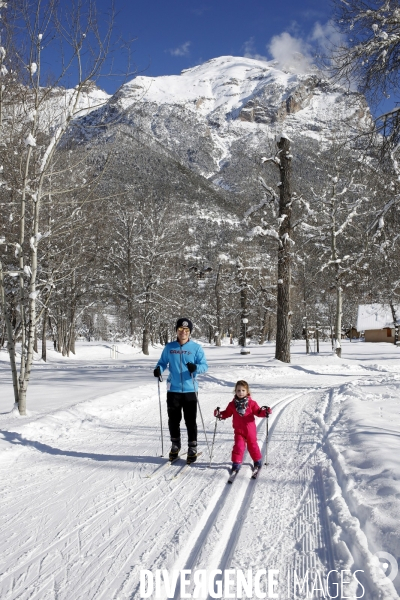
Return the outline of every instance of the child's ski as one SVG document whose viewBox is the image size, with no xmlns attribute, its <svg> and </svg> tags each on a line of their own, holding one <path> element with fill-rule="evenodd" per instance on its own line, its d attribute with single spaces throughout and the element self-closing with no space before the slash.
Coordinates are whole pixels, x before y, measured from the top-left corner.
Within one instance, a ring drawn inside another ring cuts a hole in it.
<svg viewBox="0 0 400 600">
<path fill-rule="evenodd" d="M 233 472 L 230 476 L 227 482 L 227 483 L 232 484 L 234 481 L 239 472 L 238 470 L 234 471 Z"/>
<path fill-rule="evenodd" d="M 174 479 L 175 479 L 179 476 L 185 471 L 186 471 L 191 467 L 193 463 L 192 462 L 188 463 L 188 462 L 180 468 L 173 478 Z M 199 452 L 197 455 L 197 457 L 201 456 L 203 452 Z"/>
<path fill-rule="evenodd" d="M 180 458 L 186 455 L 188 453 L 184 453 L 180 454 L 175 458 L 173 460 L 169 460 L 158 467 L 150 474 L 145 477 L 150 478 L 152 477 L 156 474 L 160 472 L 160 470 L 164 469 L 171 466 L 172 465 Z"/>
</svg>

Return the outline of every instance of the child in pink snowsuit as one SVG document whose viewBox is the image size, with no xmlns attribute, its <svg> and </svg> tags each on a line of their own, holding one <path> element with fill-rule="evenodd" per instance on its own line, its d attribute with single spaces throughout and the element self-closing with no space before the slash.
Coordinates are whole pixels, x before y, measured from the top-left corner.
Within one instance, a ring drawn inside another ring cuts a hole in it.
<svg viewBox="0 0 400 600">
<path fill-rule="evenodd" d="M 235 397 L 228 405 L 226 409 L 221 412 L 217 408 L 214 412 L 214 416 L 223 420 L 233 416 L 232 425 L 234 429 L 234 445 L 232 451 L 232 471 L 240 470 L 245 450 L 247 445 L 249 453 L 254 462 L 254 467 L 260 468 L 262 463 L 262 456 L 257 441 L 257 434 L 254 414 L 260 417 L 265 417 L 273 412 L 266 406 L 261 407 L 251 398 L 248 382 L 241 380 L 235 384 Z"/>
</svg>

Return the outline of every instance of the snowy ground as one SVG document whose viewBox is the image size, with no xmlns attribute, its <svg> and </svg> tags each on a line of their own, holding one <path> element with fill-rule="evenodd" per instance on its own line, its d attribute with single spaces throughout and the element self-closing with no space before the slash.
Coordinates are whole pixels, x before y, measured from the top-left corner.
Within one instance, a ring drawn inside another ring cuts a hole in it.
<svg viewBox="0 0 400 600">
<path fill-rule="evenodd" d="M 218 576 L 212 584 L 212 571 L 220 568 L 226 581 L 222 598 L 342 598 L 399 599 L 400 576 L 395 577 L 400 553 L 400 350 L 388 344 L 345 343 L 342 361 L 334 357 L 326 344 L 319 355 L 305 356 L 303 342 L 294 344 L 291 366 L 274 361 L 274 345 L 250 346 L 251 355 L 241 357 L 238 347 L 204 347 L 211 370 L 200 378 L 200 400 L 209 441 L 214 433 L 213 408 L 228 404 L 235 380 L 246 378 L 258 403 L 274 407 L 269 423 L 268 467 L 263 469 L 257 481 L 250 480 L 249 456 L 233 486 L 226 485 L 233 436 L 230 421 L 219 423 L 211 468 L 203 433 L 200 437 L 202 454 L 197 463 L 177 476 L 184 462 L 154 471 L 162 465 L 157 386 L 151 373 L 161 349 L 152 349 L 150 358 L 120 344 L 119 360 L 110 359 L 110 343 L 79 344 L 76 357 L 64 359 L 49 350 L 48 364 L 36 361 L 28 399 L 29 417 L 21 418 L 13 409 L 13 396 L 6 352 L 0 351 L 0 522 L 0 600 L 125 600 L 144 597 L 148 590 L 140 581 L 178 579 L 177 588 L 170 593 L 163 585 L 148 598 L 221 597 Z M 259 441 L 265 454 L 266 420 L 258 420 Z M 164 388 L 162 388 L 165 450 L 168 446 Z"/>
</svg>

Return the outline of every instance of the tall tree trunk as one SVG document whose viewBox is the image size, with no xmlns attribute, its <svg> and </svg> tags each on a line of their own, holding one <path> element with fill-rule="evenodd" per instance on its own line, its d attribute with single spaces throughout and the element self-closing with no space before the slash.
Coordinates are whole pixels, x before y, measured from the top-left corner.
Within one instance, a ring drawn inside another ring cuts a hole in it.
<svg viewBox="0 0 400 600">
<path fill-rule="evenodd" d="M 149 355 L 149 349 L 150 329 L 149 324 L 150 318 L 151 296 L 151 292 L 148 288 L 145 295 L 144 316 L 143 336 L 142 341 L 142 351 L 144 355 Z M 151 277 L 151 272 L 150 274 L 149 280 Z"/>
<path fill-rule="evenodd" d="M 142 339 L 142 351 L 144 355 L 149 355 L 149 333 L 147 324 L 146 323 L 143 330 Z"/>
<path fill-rule="evenodd" d="M 36 291 L 36 278 L 37 264 L 34 256 L 35 252 L 31 252 L 32 266 L 32 271 L 28 309 L 29 313 L 29 321 L 27 341 L 26 361 L 24 373 L 24 376 L 20 375 L 19 402 L 18 406 L 19 412 L 22 416 L 26 416 L 27 391 L 30 378 L 33 361 L 34 344 L 36 325 L 36 296 L 34 295 Z"/>
<path fill-rule="evenodd" d="M 273 316 L 269 315 L 268 328 L 268 332 L 267 341 L 269 342 L 271 341 L 272 333 L 272 317 Z"/>
<path fill-rule="evenodd" d="M 244 346 L 245 338 L 245 326 L 243 322 L 244 318 L 248 319 L 248 286 L 246 274 L 243 269 L 243 265 L 239 259 L 237 265 L 238 278 L 240 290 L 240 327 L 239 342 L 239 346 Z"/>
<path fill-rule="evenodd" d="M 68 358 L 71 351 L 75 355 L 75 323 L 77 303 L 76 294 L 76 271 L 74 270 L 72 274 L 71 291 L 70 318 L 70 322 L 68 330 L 67 351 Z"/>
<path fill-rule="evenodd" d="M 19 389 L 22 390 L 24 386 L 25 374 L 27 366 L 27 359 L 26 352 L 27 348 L 26 335 L 26 321 L 25 298 L 24 269 L 25 264 L 24 259 L 26 208 L 26 196 L 27 192 L 29 168 L 32 151 L 32 147 L 29 146 L 25 165 L 22 185 L 21 204 L 19 219 L 20 220 L 19 243 L 19 272 L 20 308 L 21 330 L 21 356 L 19 382 Z M 19 413 L 25 415 L 26 413 L 26 408 L 22 409 L 25 412 L 21 412 L 21 407 L 27 402 L 21 398 L 21 394 L 19 391 Z"/>
<path fill-rule="evenodd" d="M 62 351 L 62 342 L 63 338 L 62 327 L 62 316 L 60 308 L 57 311 L 57 318 L 56 329 L 57 341 L 56 348 L 57 352 L 61 353 Z"/>
<path fill-rule="evenodd" d="M 331 238 L 331 259 L 334 265 L 335 271 L 336 302 L 335 329 L 335 352 L 338 357 L 341 358 L 341 341 L 342 319 L 342 298 L 341 275 L 340 265 L 338 261 L 336 238 L 336 184 L 333 182 L 332 195 L 332 201 L 331 205 L 332 213 Z"/>
<path fill-rule="evenodd" d="M 391 309 L 394 326 L 394 344 L 397 346 L 399 339 L 399 331 L 398 318 L 396 314 L 396 310 L 394 305 L 392 301 L 390 301 L 390 307 Z"/>
<path fill-rule="evenodd" d="M 0 261 L 0 300 L 2 308 L 4 321 L 5 322 L 7 338 L 7 347 L 9 355 L 12 377 L 15 403 L 19 406 L 19 394 L 18 377 L 15 354 L 15 346 L 11 323 L 9 317 L 7 310 L 3 275 L 2 264 Z"/>
<path fill-rule="evenodd" d="M 26 367 L 23 377 L 21 371 L 20 379 L 19 402 L 19 414 L 26 415 L 27 390 L 30 378 L 33 361 L 34 346 L 36 327 L 36 295 L 37 297 L 36 285 L 38 266 L 37 251 L 39 229 L 39 220 L 40 198 L 41 189 L 39 184 L 37 195 L 37 199 L 34 205 L 33 232 L 34 234 L 31 240 L 31 248 L 30 255 L 31 269 L 29 289 L 29 298 L 28 307 L 29 321 L 27 341 L 26 362 Z"/>
<path fill-rule="evenodd" d="M 133 344 L 134 336 L 134 323 L 133 310 L 133 306 L 132 297 L 129 295 L 128 299 L 127 300 L 127 306 L 128 314 L 129 328 L 130 336 L 132 340 L 132 344 Z M 127 293 L 130 294 L 132 293 L 130 292 Z"/>
<path fill-rule="evenodd" d="M 303 333 L 305 337 L 306 345 L 306 352 L 307 356 L 310 352 L 309 333 L 308 327 L 307 310 L 307 285 L 306 266 L 305 259 L 303 265 L 303 308 L 304 312 L 303 323 L 303 329 L 304 327 Z"/>
<path fill-rule="evenodd" d="M 35 353 L 38 353 L 38 340 L 37 331 L 37 327 L 35 327 L 34 330 L 34 344 L 33 348 Z"/>
<path fill-rule="evenodd" d="M 266 339 L 267 334 L 269 326 L 270 314 L 269 309 L 265 309 L 263 317 L 262 327 L 261 330 L 259 344 L 263 345 Z"/>
<path fill-rule="evenodd" d="M 280 164 L 279 163 L 280 175 L 280 192 L 279 213 L 280 221 L 279 236 L 280 242 L 278 252 L 277 321 L 276 346 L 275 358 L 286 363 L 290 363 L 291 321 L 291 308 L 290 297 L 291 275 L 291 173 L 292 169 L 291 166 L 290 141 L 283 136 L 278 143 Z"/>
<path fill-rule="evenodd" d="M 68 328 L 66 323 L 66 353 L 69 358 L 70 351 L 75 355 L 75 321 L 76 307 L 72 305 L 70 313 L 70 322 Z"/>
<path fill-rule="evenodd" d="M 132 223 L 128 222 L 126 232 L 128 244 L 127 251 L 127 262 L 126 267 L 127 271 L 127 304 L 129 327 L 130 334 L 132 346 L 134 345 L 134 310 L 133 293 L 134 287 L 133 282 L 132 267 L 131 244 L 131 224 Z"/>
<path fill-rule="evenodd" d="M 47 357 L 46 336 L 47 322 L 48 316 L 48 312 L 47 308 L 46 308 L 43 314 L 42 331 L 41 340 L 42 338 L 42 360 L 46 362 L 47 361 Z"/>
<path fill-rule="evenodd" d="M 306 344 L 306 354 L 308 355 L 310 352 L 309 333 L 308 328 L 308 321 L 306 317 L 304 320 L 304 333 Z"/>
<path fill-rule="evenodd" d="M 336 341 L 335 348 L 335 352 L 338 357 L 341 358 L 341 350 L 342 352 L 341 343 L 342 317 L 342 289 L 340 285 L 340 280 L 336 287 L 336 306 L 335 329 L 335 335 Z"/>
<path fill-rule="evenodd" d="M 75 356 L 76 352 L 76 349 L 75 344 L 76 340 L 75 321 L 74 322 L 73 326 L 71 329 L 70 349 L 70 350 Z"/>
<path fill-rule="evenodd" d="M 220 278 L 221 278 L 221 265 L 218 265 L 218 270 L 217 274 L 215 287 L 216 307 L 216 311 L 217 331 L 215 340 L 216 346 L 221 346 L 222 327 L 221 314 L 222 306 Z"/>
</svg>

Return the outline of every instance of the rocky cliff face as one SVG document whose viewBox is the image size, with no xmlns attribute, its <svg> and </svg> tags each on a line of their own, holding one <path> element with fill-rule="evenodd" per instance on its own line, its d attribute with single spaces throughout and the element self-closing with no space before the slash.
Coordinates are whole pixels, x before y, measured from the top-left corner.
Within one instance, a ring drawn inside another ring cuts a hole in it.
<svg viewBox="0 0 400 600">
<path fill-rule="evenodd" d="M 81 130 L 85 131 L 85 122 L 99 121 L 106 126 L 116 122 L 134 137 L 141 140 L 143 150 L 158 152 L 157 147 L 169 156 L 172 161 L 189 169 L 222 193 L 245 194 L 247 190 L 243 165 L 252 156 L 253 163 L 272 148 L 276 137 L 283 134 L 291 139 L 294 156 L 326 147 L 350 128 L 360 130 L 370 127 L 371 119 L 367 104 L 362 96 L 332 85 L 316 72 L 303 76 L 279 70 L 274 64 L 241 57 L 226 56 L 211 60 L 199 66 L 183 71 L 181 75 L 152 78 L 139 76 L 122 87 L 109 101 L 106 107 L 92 113 L 83 120 Z"/>
<path fill-rule="evenodd" d="M 181 75 L 155 78 L 139 76 L 125 86 L 109 101 L 122 116 L 125 123 L 133 128 L 139 127 L 164 145 L 187 166 L 206 178 L 217 179 L 222 184 L 224 167 L 231 157 L 234 147 L 240 140 L 253 150 L 280 133 L 286 133 L 295 142 L 297 137 L 309 138 L 321 144 L 327 144 L 331 132 L 346 129 L 348 122 L 360 129 L 369 126 L 370 116 L 365 100 L 359 94 L 349 94 L 338 86 L 333 86 L 316 73 L 308 75 L 298 75 L 282 72 L 269 63 L 250 59 L 226 56 L 214 59 L 204 64 L 185 71 Z"/>
</svg>

